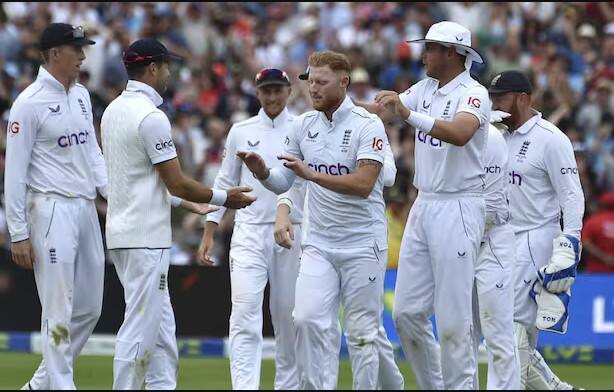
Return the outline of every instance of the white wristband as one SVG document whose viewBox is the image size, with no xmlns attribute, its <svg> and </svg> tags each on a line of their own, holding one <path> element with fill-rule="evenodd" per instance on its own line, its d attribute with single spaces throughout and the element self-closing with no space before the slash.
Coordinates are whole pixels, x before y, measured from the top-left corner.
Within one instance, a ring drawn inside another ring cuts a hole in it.
<svg viewBox="0 0 614 392">
<path fill-rule="evenodd" d="M 425 114 L 419 113 L 415 111 L 411 111 L 411 113 L 405 121 L 415 128 L 429 135 L 434 126 L 435 119 Z"/>
<path fill-rule="evenodd" d="M 287 205 L 290 211 L 291 211 L 293 206 L 293 202 L 289 198 L 285 197 L 282 197 L 278 199 L 277 203 L 277 207 L 278 207 L 283 204 L 283 205 Z"/>
<path fill-rule="evenodd" d="M 227 193 L 225 190 L 213 189 L 212 190 L 212 196 L 210 202 L 209 200 L 209 204 L 220 206 L 223 206 L 227 199 Z"/>
</svg>

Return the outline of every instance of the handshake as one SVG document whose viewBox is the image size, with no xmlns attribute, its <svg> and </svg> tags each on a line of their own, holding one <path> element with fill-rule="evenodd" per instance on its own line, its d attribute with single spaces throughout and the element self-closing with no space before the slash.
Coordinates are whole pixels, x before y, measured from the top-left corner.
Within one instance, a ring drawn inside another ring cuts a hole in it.
<svg viewBox="0 0 614 392">
<path fill-rule="evenodd" d="M 576 237 L 569 235 L 561 235 L 553 240 L 553 253 L 550 262 L 538 271 L 538 281 L 536 281 L 530 294 L 535 300 L 538 307 L 536 325 L 538 329 L 562 334 L 566 333 L 568 321 L 568 307 L 571 296 L 571 288 L 576 276 L 576 269 L 580 259 L 581 249 L 581 243 Z"/>
</svg>

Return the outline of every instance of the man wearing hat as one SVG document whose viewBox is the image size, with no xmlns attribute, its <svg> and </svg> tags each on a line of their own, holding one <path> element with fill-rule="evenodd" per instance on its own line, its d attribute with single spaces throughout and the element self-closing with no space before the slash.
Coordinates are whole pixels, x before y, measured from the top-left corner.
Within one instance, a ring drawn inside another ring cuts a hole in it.
<svg viewBox="0 0 614 392">
<path fill-rule="evenodd" d="M 509 128 L 505 135 L 509 154 L 508 175 L 509 184 L 508 191 L 512 227 L 515 234 L 516 261 L 515 268 L 515 336 L 520 358 L 522 389 L 571 389 L 570 385 L 562 381 L 552 372 L 536 349 L 538 329 L 563 334 L 567 327 L 567 306 L 570 299 L 570 288 L 574 281 L 582 247 L 580 237 L 585 204 L 572 144 L 567 136 L 530 106 L 532 87 L 527 77 L 519 71 L 506 71 L 493 78 L 488 88 L 493 104 L 493 110 L 505 112 L 510 115 L 500 121 Z M 563 220 L 562 231 L 560 225 L 561 215 Z"/>
<path fill-rule="evenodd" d="M 262 69 L 255 77 L 256 95 L 262 107 L 256 116 L 234 124 L 227 137 L 223 161 L 213 186 L 222 190 L 239 185 L 253 188 L 257 201 L 248 208 L 237 212 L 229 256 L 230 260 L 231 293 L 232 307 L 229 330 L 229 351 L 231 376 L 233 389 L 258 389 L 260 385 L 260 373 L 262 350 L 262 306 L 267 280 L 270 285 L 270 308 L 275 337 L 276 355 L 275 389 L 297 389 L 299 380 L 295 355 L 295 331 L 292 314 L 300 250 L 299 245 L 287 249 L 274 243 L 274 238 L 277 196 L 263 187 L 237 155 L 238 150 L 259 153 L 270 167 L 281 167 L 282 163 L 276 158 L 283 153 L 286 136 L 294 121 L 294 116 L 287 111 L 286 104 L 291 92 L 290 82 L 286 73 L 278 69 Z M 207 216 L 207 222 L 199 250 L 199 258 L 203 265 L 210 262 L 214 244 L 214 233 L 226 209 L 222 209 Z M 302 205 L 295 202 L 296 207 L 290 215 L 291 224 L 290 234 L 299 243 L 301 238 Z M 295 190 L 300 195 L 304 187 Z"/>
<path fill-rule="evenodd" d="M 485 203 L 483 195 L 484 183 L 483 153 L 487 138 L 490 113 L 490 104 L 486 89 L 470 77 L 469 70 L 473 62 L 483 63 L 479 53 L 471 47 L 471 32 L 457 23 L 444 21 L 431 26 L 425 38 L 414 42 L 425 42 L 423 58 L 428 78 L 417 83 L 401 94 L 391 91 L 380 91 L 374 104 L 362 105 L 385 118 L 395 113 L 416 129 L 414 185 L 420 192 L 410 212 L 401 247 L 393 317 L 406 356 L 422 389 L 472 389 L 477 360 L 472 348 L 472 292 L 477 259 L 484 228 Z M 441 349 L 441 360 L 429 317 L 435 312 Z"/>
<path fill-rule="evenodd" d="M 156 107 L 163 103 L 162 95 L 166 89 L 169 76 L 169 62 L 177 59 L 156 39 L 140 39 L 131 44 L 124 53 L 123 59 L 129 78 L 126 88 L 106 109 L 101 120 L 102 141 L 108 176 L 108 205 L 106 225 L 106 238 L 109 255 L 124 289 L 126 307 L 124 320 L 117 334 L 113 371 L 113 389 L 140 389 L 145 381 L 148 389 L 174 389 L 176 385 L 178 354 L 175 333 L 175 322 L 167 285 L 171 240 L 170 209 L 172 195 L 189 201 L 238 208 L 249 206 L 254 199 L 244 193 L 252 190 L 247 187 L 237 187 L 224 190 L 206 188 L 182 173 L 171 135 L 170 122 L 164 113 Z"/>
<path fill-rule="evenodd" d="M 11 238 L 11 249 L 14 262 L 24 268 L 33 269 L 42 309 L 41 320 L 41 345 L 43 360 L 31 380 L 25 385 L 23 389 L 74 389 L 73 363 L 96 325 L 101 311 L 104 281 L 104 253 L 98 218 L 94 202 L 98 191 L 105 195 L 106 177 L 104 161 L 97 143 L 89 94 L 85 87 L 76 82 L 85 56 L 82 47 L 95 43 L 86 37 L 82 28 L 62 23 L 53 23 L 44 30 L 40 38 L 39 46 L 44 62 L 40 69 L 36 80 L 17 97 L 10 111 L 6 152 L 6 169 L 5 186 L 7 222 Z"/>
</svg>

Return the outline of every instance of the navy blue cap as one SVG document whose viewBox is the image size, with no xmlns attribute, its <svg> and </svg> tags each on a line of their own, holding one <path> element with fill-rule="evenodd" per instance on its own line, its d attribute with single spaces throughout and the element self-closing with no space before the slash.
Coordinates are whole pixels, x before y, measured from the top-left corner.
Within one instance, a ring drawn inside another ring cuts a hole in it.
<svg viewBox="0 0 614 392">
<path fill-rule="evenodd" d="M 281 70 L 272 68 L 265 68 L 258 72 L 255 79 L 256 88 L 275 84 L 280 85 L 290 85 L 289 78 L 285 72 Z"/>
<path fill-rule="evenodd" d="M 163 62 L 178 61 L 183 60 L 180 56 L 170 53 L 162 43 L 153 38 L 145 38 L 133 42 L 123 54 L 123 63 L 128 68 L 157 61 Z"/>
<path fill-rule="evenodd" d="M 55 47 L 66 45 L 83 46 L 95 44 L 95 41 L 88 39 L 85 34 L 83 27 L 78 25 L 77 27 L 64 23 L 52 23 L 44 29 L 41 35 L 39 43 L 39 49 L 42 51 Z"/>
<path fill-rule="evenodd" d="M 532 93 L 532 85 L 526 75 L 521 72 L 513 70 L 508 71 L 504 71 L 493 78 L 488 88 L 488 92 L 492 94 L 498 94 L 510 92 L 523 92 L 529 95 Z"/>
</svg>

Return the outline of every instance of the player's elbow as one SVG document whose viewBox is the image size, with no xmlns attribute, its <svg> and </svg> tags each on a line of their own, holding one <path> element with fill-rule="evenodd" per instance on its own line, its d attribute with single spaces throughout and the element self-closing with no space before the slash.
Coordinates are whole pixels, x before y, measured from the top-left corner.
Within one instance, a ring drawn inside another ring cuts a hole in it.
<svg viewBox="0 0 614 392">
<path fill-rule="evenodd" d="M 374 185 L 375 184 L 364 184 L 357 189 L 357 195 L 365 199 L 369 197 L 373 189 Z"/>
</svg>

